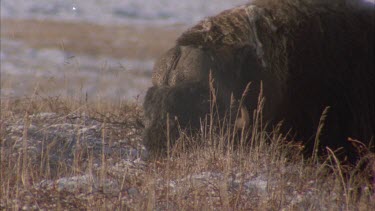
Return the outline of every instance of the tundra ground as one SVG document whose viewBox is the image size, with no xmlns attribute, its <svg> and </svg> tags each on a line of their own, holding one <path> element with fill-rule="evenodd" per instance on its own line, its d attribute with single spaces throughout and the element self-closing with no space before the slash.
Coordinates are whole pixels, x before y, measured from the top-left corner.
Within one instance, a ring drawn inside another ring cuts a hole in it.
<svg viewBox="0 0 375 211">
<path fill-rule="evenodd" d="M 59 90 L 73 92 L 75 95 L 57 95 L 51 96 L 49 91 L 56 88 L 56 83 L 52 83 L 42 77 L 38 79 L 38 86 L 30 85 L 30 92 L 21 96 L 1 96 L 0 131 L 0 163 L 1 167 L 0 180 L 0 209 L 11 210 L 205 210 L 375 210 L 374 184 L 368 179 L 372 169 L 369 165 L 364 171 L 363 166 L 353 167 L 340 164 L 331 153 L 327 152 L 329 156 L 321 159 L 304 158 L 300 152 L 300 146 L 288 142 L 277 132 L 270 134 L 266 132 L 254 122 L 250 146 L 232 147 L 226 143 L 229 137 L 224 126 L 219 134 L 209 132 L 211 122 L 197 134 L 183 134 L 180 142 L 190 147 L 169 151 L 170 157 L 149 160 L 142 143 L 143 121 L 143 113 L 140 100 L 125 101 L 121 100 L 110 100 L 95 96 L 89 96 L 81 89 L 78 80 L 76 86 L 61 82 Z M 21 41 L 33 48 L 59 48 L 55 41 L 68 40 L 64 45 L 75 53 L 87 55 L 111 54 L 110 57 L 148 57 L 152 59 L 168 47 L 170 32 L 166 33 L 161 44 L 153 41 L 151 33 L 142 33 L 134 35 L 141 39 L 133 49 L 111 50 L 126 44 L 112 44 L 116 39 L 138 30 L 117 29 L 121 32 L 111 34 L 112 29 L 107 30 L 99 26 L 78 26 L 71 24 L 64 25 L 69 38 L 60 37 L 59 33 L 44 37 L 43 33 L 53 33 L 43 27 L 55 27 L 57 23 L 15 22 L 2 20 L 1 38 Z M 78 44 L 83 40 L 75 38 L 83 29 L 97 31 L 94 41 Z M 15 89 L 20 77 L 13 77 L 13 84 L 4 74 L 2 66 L 1 88 Z M 121 34 L 115 39 L 109 41 L 107 46 L 100 35 L 107 36 Z M 157 45 L 154 50 L 144 50 L 137 55 L 136 49 L 142 49 L 141 44 L 145 49 Z M 94 49 L 87 49 L 95 40 L 101 46 Z M 24 30 L 29 23 L 33 26 L 28 35 Z M 374 159 L 372 154 L 363 157 L 363 161 Z M 30 75 L 26 82 L 38 78 L 34 75 Z M 67 73 L 73 78 L 78 70 Z M 109 82 L 101 87 L 114 85 Z"/>
</svg>

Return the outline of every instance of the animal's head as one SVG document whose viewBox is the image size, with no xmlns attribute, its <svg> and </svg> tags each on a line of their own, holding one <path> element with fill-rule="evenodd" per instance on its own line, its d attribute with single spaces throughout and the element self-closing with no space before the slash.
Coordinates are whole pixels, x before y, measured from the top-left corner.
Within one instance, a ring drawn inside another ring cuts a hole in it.
<svg viewBox="0 0 375 211">
<path fill-rule="evenodd" d="M 218 107 L 221 116 L 227 115 L 229 109 L 234 109 L 232 115 L 236 114 L 237 108 L 241 112 L 236 122 L 233 117 L 231 124 L 239 129 L 245 128 L 249 125 L 250 117 L 248 110 L 256 109 L 261 81 L 269 76 L 259 55 L 259 46 L 247 43 L 213 43 L 208 40 L 202 43 L 200 39 L 195 39 L 196 32 L 188 31 L 178 39 L 177 44 L 158 59 L 154 66 L 152 82 L 154 86 L 148 90 L 144 103 L 146 128 L 145 127 L 144 143 L 151 153 L 156 154 L 165 153 L 168 143 L 172 145 L 178 138 L 179 128 L 185 129 L 191 132 L 197 131 L 200 127 L 201 120 L 205 115 L 209 115 L 210 107 L 213 103 Z M 250 81 L 254 81 L 245 98 L 241 110 L 238 104 L 247 85 Z M 209 100 L 211 93 L 215 95 L 215 102 Z M 237 102 L 233 108 L 232 101 L 232 95 Z M 212 26 L 212 33 L 217 33 L 215 26 Z M 221 30 L 223 36 L 227 33 Z M 227 28 L 228 32 L 233 29 Z M 197 25 L 206 24 L 203 22 Z"/>
</svg>

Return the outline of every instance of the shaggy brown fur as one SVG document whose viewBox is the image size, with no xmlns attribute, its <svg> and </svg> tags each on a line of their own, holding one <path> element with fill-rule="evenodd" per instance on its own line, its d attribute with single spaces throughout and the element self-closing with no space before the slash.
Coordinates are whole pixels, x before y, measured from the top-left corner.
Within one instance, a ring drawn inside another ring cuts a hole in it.
<svg viewBox="0 0 375 211">
<path fill-rule="evenodd" d="M 178 38 L 176 47 L 165 55 L 156 65 L 154 71 L 154 84 L 145 100 L 145 108 L 163 104 L 158 110 L 146 109 L 146 118 L 157 115 L 165 115 L 168 111 L 168 93 L 174 89 L 185 90 L 179 86 L 187 81 L 199 81 L 207 85 L 209 69 L 213 72 L 218 92 L 219 104 L 228 108 L 231 92 L 239 100 L 247 82 L 253 82 L 251 91 L 245 100 L 245 104 L 250 112 L 256 107 L 259 90 L 259 83 L 263 83 L 265 100 L 264 115 L 265 121 L 274 124 L 283 121 L 284 131 L 292 130 L 291 137 L 305 142 L 307 149 L 312 149 L 314 137 L 323 110 L 328 106 L 330 107 L 320 141 L 322 148 L 326 146 L 335 149 L 344 147 L 344 154 L 354 159 L 355 155 L 351 146 L 346 140 L 350 136 L 369 144 L 375 133 L 375 81 L 374 58 L 374 8 L 359 7 L 344 3 L 302 0 L 259 0 L 252 3 L 234 8 L 204 20 L 185 32 Z M 161 132 L 161 127 L 154 127 L 153 125 L 165 125 L 165 119 L 151 119 L 151 126 L 146 127 L 145 143 L 150 151 L 160 151 L 157 147 L 165 145 L 165 138 L 149 138 Z M 157 89 L 162 103 L 151 100 Z M 178 116 L 190 115 L 188 119 L 193 120 L 195 113 L 189 112 Z M 162 91 L 161 85 L 170 86 L 167 92 Z M 199 104 L 201 99 L 192 97 L 192 102 Z M 178 107 L 178 101 L 169 102 Z M 176 75 L 184 76 L 176 80 Z M 190 56 L 181 57 L 192 52 Z"/>
</svg>

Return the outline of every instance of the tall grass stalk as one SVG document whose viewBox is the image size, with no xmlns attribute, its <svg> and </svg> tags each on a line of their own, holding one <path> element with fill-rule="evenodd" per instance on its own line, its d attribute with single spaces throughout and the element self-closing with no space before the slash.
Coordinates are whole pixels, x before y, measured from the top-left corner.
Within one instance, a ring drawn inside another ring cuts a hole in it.
<svg viewBox="0 0 375 211">
<path fill-rule="evenodd" d="M 330 107 L 329 106 L 324 109 L 320 118 L 317 130 L 314 141 L 314 144 L 312 158 L 312 160 L 315 164 L 318 160 L 318 151 L 320 142 L 320 138 L 322 131 L 324 127 L 324 123 L 327 117 Z"/>
</svg>

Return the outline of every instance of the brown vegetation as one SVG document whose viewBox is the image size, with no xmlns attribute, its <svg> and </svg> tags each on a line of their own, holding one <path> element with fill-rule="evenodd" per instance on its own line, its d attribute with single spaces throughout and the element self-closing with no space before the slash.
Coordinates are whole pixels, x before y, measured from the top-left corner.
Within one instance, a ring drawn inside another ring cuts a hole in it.
<svg viewBox="0 0 375 211">
<path fill-rule="evenodd" d="M 147 59 L 154 59 L 161 51 L 165 51 L 171 45 L 170 40 L 174 40 L 181 31 L 180 25 L 167 28 L 150 26 L 123 25 L 115 26 L 105 26 L 86 23 L 78 23 L 62 22 L 43 20 L 14 20 L 1 18 L 1 37 L 16 40 L 24 41 L 30 46 L 36 48 L 55 48 L 70 52 L 95 56 L 105 56 L 115 58 L 123 58 L 136 59 L 140 58 Z M 155 38 L 156 34 L 159 38 Z"/>
<path fill-rule="evenodd" d="M 208 128 L 193 136 L 182 134 L 184 143 L 190 143 L 189 150 L 170 150 L 171 157 L 150 161 L 143 160 L 144 148 L 141 143 L 142 115 L 140 107 L 134 104 L 111 103 L 98 101 L 88 104 L 71 99 L 45 98 L 40 95 L 15 101 L 6 99 L 1 100 L 1 117 L 0 144 L 1 150 L 0 197 L 0 209 L 11 210 L 23 209 L 28 210 L 74 210 L 78 209 L 117 210 L 268 210 L 371 210 L 375 208 L 371 184 L 365 179 L 368 175 L 357 168 L 351 168 L 341 165 L 333 155 L 320 164 L 312 160 L 303 159 L 297 146 L 288 143 L 276 132 L 270 136 L 259 128 L 253 133 L 252 146 L 234 149 L 223 144 L 228 134 L 209 133 Z M 268 145 L 266 140 L 271 140 Z"/>
</svg>

